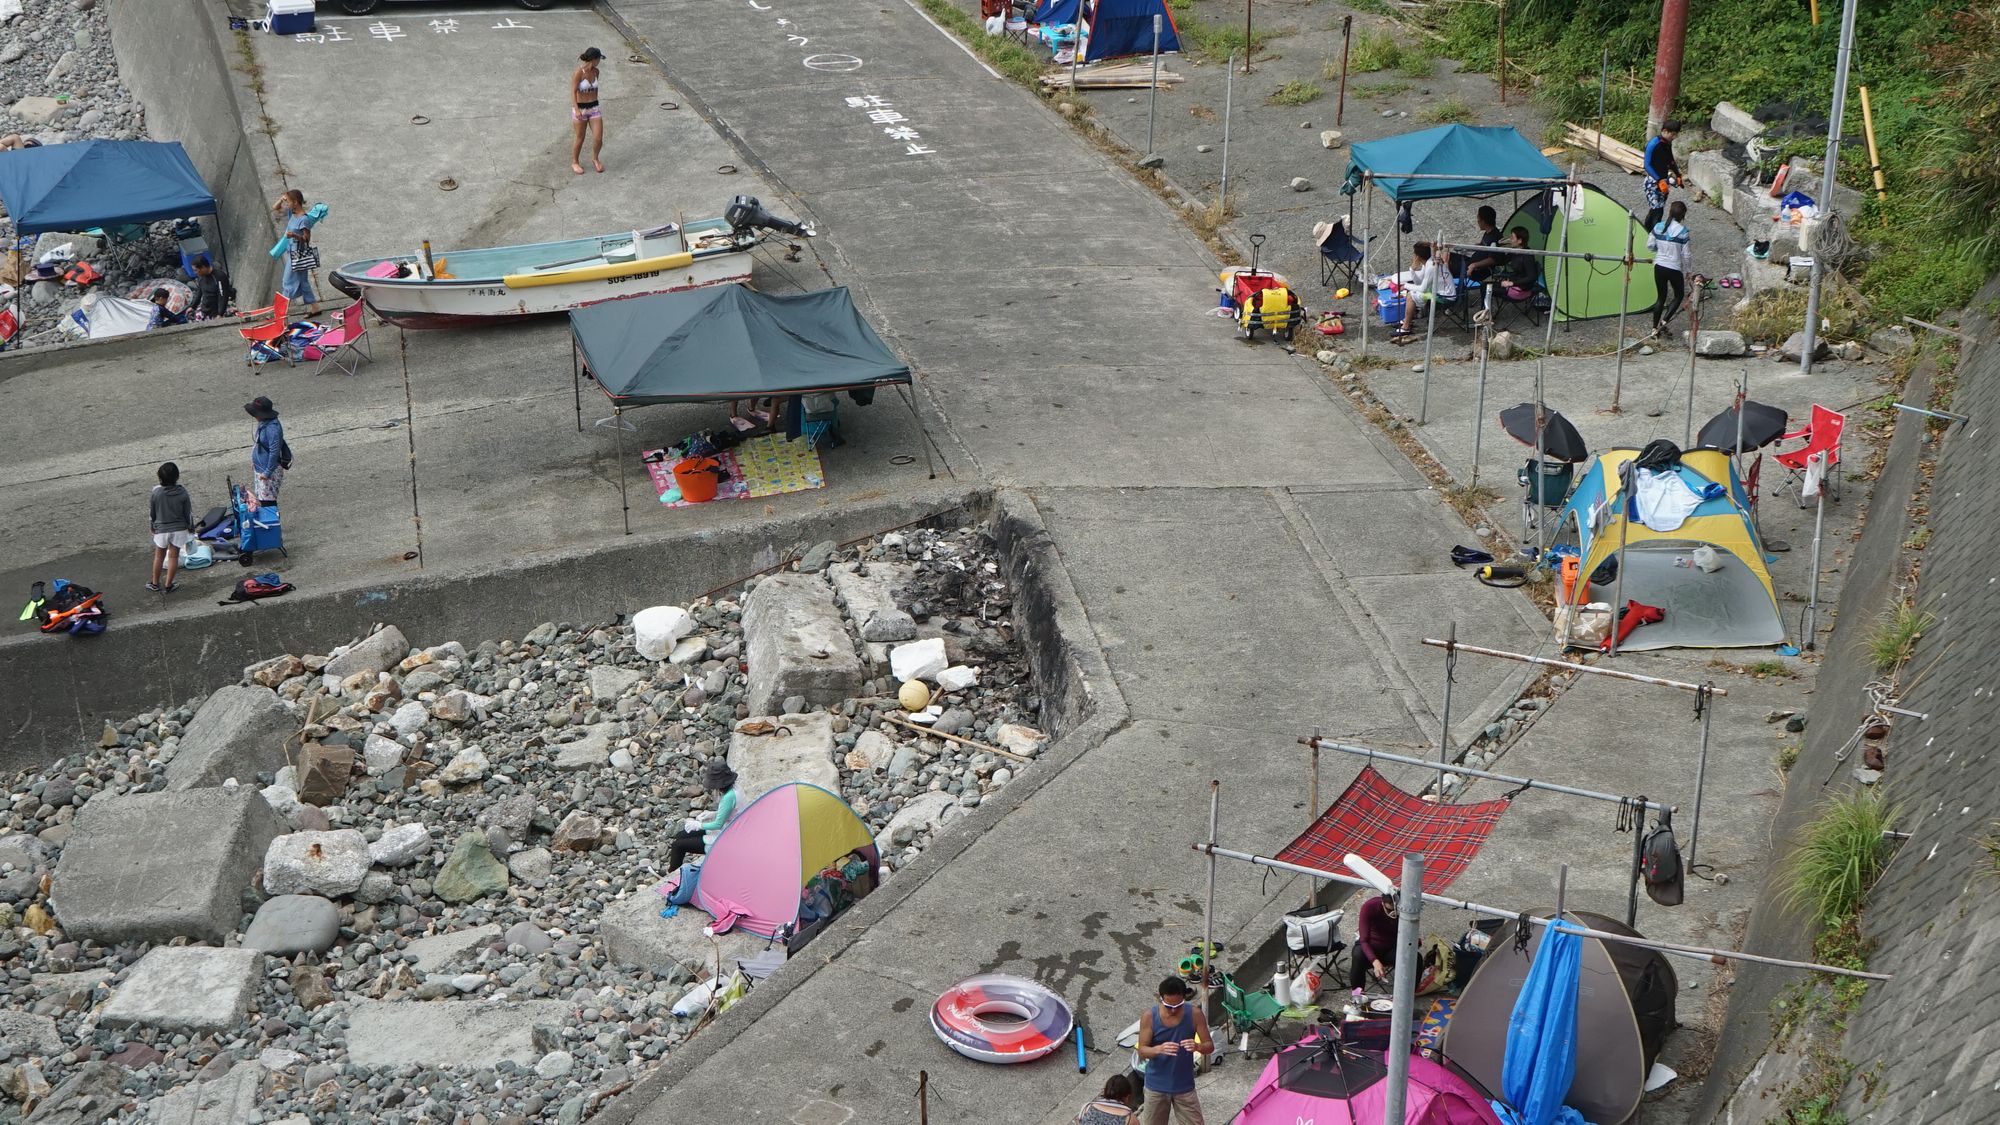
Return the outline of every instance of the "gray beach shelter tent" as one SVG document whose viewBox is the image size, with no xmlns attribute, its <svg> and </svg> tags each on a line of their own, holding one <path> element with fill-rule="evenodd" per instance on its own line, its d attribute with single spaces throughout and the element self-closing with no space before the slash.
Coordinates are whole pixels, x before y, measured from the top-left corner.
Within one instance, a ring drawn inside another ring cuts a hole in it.
<svg viewBox="0 0 2000 1125">
<path fill-rule="evenodd" d="M 1576 1035 L 1578 1054 L 1575 1078 L 1566 1101 L 1594 1125 L 1622 1125 L 1637 1114 L 1647 1076 L 1667 1034 L 1678 1026 L 1674 1012 L 1678 979 L 1663 953 L 1641 947 L 1584 936 Z M 1442 1053 L 1492 1091 L 1501 1089 L 1509 1020 L 1547 927 L 1536 927 L 1524 953 L 1515 949 L 1518 921 L 1509 921 L 1493 937 L 1486 954 L 1455 1005 L 1442 1045 Z M 1597 930 L 1629 936 L 1643 936 L 1616 920 L 1589 912 L 1567 911 L 1564 919 Z M 1537 911 L 1538 918 L 1551 916 L 1553 911 Z"/>
</svg>

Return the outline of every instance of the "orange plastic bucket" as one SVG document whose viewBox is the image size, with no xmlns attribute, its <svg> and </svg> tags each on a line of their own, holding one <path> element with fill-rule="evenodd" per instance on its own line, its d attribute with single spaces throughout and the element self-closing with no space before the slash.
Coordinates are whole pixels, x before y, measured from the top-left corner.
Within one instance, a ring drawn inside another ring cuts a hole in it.
<svg viewBox="0 0 2000 1125">
<path fill-rule="evenodd" d="M 718 490 L 720 478 L 720 462 L 708 457 L 683 458 L 673 468 L 673 475 L 684 500 L 690 502 L 702 502 L 714 499 Z"/>
<path fill-rule="evenodd" d="M 1564 603 L 1573 604 L 1579 600 L 1577 587 L 1580 570 L 1580 559 L 1574 556 L 1564 556 L 1560 562 L 1561 583 Z"/>
</svg>

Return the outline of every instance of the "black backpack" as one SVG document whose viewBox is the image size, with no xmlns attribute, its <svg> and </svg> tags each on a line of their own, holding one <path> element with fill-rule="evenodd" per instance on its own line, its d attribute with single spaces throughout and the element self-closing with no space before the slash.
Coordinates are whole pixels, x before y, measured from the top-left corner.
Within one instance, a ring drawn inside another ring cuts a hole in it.
<svg viewBox="0 0 2000 1125">
<path fill-rule="evenodd" d="M 1674 906 L 1682 904 L 1684 888 L 1684 869 L 1671 824 L 1671 813 L 1662 810 L 1654 827 L 1643 836 L 1641 844 L 1641 871 L 1648 896 L 1656 903 L 1665 906 Z"/>
<path fill-rule="evenodd" d="M 266 572 L 247 577 L 238 582 L 230 597 L 218 605 L 227 605 L 279 596 L 293 591 L 296 586 L 282 580 L 278 573 Z"/>
</svg>

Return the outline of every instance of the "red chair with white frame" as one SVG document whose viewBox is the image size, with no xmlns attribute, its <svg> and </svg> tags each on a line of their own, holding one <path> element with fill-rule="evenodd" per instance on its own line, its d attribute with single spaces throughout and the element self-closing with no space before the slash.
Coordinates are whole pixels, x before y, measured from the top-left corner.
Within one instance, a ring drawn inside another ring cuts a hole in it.
<svg viewBox="0 0 2000 1125">
<path fill-rule="evenodd" d="M 364 302 L 357 300 L 337 311 L 335 326 L 313 340 L 313 346 L 320 350 L 320 361 L 313 373 L 318 374 L 330 365 L 351 375 L 358 375 L 358 365 L 364 358 L 372 363 L 372 343 L 368 340 Z"/>
<path fill-rule="evenodd" d="M 1846 419 L 1842 414 L 1815 403 L 1811 408 L 1808 424 L 1805 428 L 1781 436 L 1780 441 L 1804 440 L 1805 444 L 1797 449 L 1775 454 L 1775 460 L 1791 471 L 1800 507 L 1810 507 L 1807 483 L 1809 468 L 1816 462 L 1822 486 L 1836 502 L 1840 497 L 1839 477 L 1840 453 L 1839 446 Z"/>
</svg>

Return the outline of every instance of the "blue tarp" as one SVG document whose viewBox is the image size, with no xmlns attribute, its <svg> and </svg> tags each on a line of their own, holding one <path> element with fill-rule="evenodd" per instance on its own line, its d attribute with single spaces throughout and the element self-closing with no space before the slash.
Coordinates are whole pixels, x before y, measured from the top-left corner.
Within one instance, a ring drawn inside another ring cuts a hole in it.
<svg viewBox="0 0 2000 1125">
<path fill-rule="evenodd" d="M 1452 124 L 1353 145 L 1343 193 L 1351 194 L 1360 189 L 1364 172 L 1373 176 L 1375 185 L 1396 203 L 1417 200 L 1485 196 L 1538 188 L 1539 183 L 1563 184 L 1563 172 L 1512 126 L 1483 127 Z M 1406 178 L 1417 174 L 1446 178 Z"/>
<path fill-rule="evenodd" d="M 91 140 L 0 153 L 0 197 L 21 234 L 79 230 L 118 223 L 139 223 L 216 213 L 215 199 L 178 142 Z"/>
<path fill-rule="evenodd" d="M 1033 14 L 1033 22 L 1040 24 L 1067 24 L 1076 22 L 1077 8 L 1081 0 L 1041 0 Z"/>
<path fill-rule="evenodd" d="M 1083 62 L 1087 63 L 1114 57 L 1151 54 L 1153 50 L 1153 17 L 1157 14 L 1163 17 L 1159 49 L 1163 53 L 1180 51 L 1180 45 L 1172 14 L 1165 0 L 1099 0 L 1089 22 L 1089 34 Z"/>
<path fill-rule="evenodd" d="M 1580 1113 L 1562 1104 L 1575 1078 L 1577 1063 L 1577 1011 L 1581 978 L 1582 938 L 1559 925 L 1552 925 L 1543 936 L 1510 1018 L 1503 1065 L 1502 1094 L 1512 1106 L 1493 1105 L 1509 1125 L 1586 1125 Z"/>
</svg>

